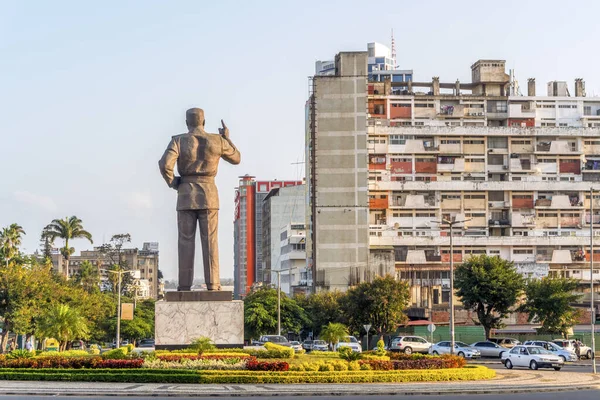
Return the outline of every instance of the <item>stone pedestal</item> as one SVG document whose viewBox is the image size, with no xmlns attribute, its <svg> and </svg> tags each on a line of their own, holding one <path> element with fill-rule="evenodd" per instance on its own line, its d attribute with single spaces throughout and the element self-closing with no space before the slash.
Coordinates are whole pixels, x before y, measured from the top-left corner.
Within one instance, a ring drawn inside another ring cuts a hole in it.
<svg viewBox="0 0 600 400">
<path fill-rule="evenodd" d="M 203 336 L 211 338 L 216 345 L 221 348 L 234 347 L 242 347 L 244 342 L 244 322 L 243 301 L 232 301 L 231 292 L 215 292 L 198 291 L 194 292 L 166 292 L 165 300 L 156 302 L 155 307 L 155 349 L 175 349 L 188 347 L 193 340 Z"/>
</svg>

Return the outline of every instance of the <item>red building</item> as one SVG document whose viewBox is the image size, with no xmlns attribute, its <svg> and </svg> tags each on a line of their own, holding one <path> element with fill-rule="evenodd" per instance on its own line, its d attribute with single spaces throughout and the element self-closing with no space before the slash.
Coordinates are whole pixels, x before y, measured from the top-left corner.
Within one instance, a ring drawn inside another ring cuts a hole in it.
<svg viewBox="0 0 600 400">
<path fill-rule="evenodd" d="M 291 186 L 301 185 L 303 181 L 256 181 L 254 176 L 246 175 L 240 177 L 239 185 L 235 190 L 234 239 L 234 297 L 238 299 L 244 297 L 255 283 L 263 281 L 262 264 L 262 202 L 269 192 L 273 189 Z"/>
</svg>

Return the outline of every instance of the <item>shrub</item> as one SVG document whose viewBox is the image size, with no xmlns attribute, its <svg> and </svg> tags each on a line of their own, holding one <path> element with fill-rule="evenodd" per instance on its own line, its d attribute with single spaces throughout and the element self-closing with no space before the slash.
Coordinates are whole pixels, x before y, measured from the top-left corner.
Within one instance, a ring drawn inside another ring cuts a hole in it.
<svg viewBox="0 0 600 400">
<path fill-rule="evenodd" d="M 128 354 L 132 352 L 133 352 L 134 348 L 135 348 L 134 344 L 131 343 L 125 346 L 127 348 L 127 352 Z"/>
<path fill-rule="evenodd" d="M 385 355 L 381 356 L 374 354 L 362 354 L 361 358 L 365 360 L 372 360 L 385 361 L 389 361 L 390 359 L 390 357 L 386 356 Z"/>
<path fill-rule="evenodd" d="M 6 358 L 9 359 L 22 359 L 31 358 L 35 355 L 33 353 L 25 349 L 16 349 L 7 354 Z"/>
<path fill-rule="evenodd" d="M 385 344 L 383 340 L 381 339 L 380 338 L 377 342 L 377 346 L 376 355 L 380 356 L 384 356 L 386 355 Z"/>
<path fill-rule="evenodd" d="M 286 362 L 260 362 L 253 360 L 246 362 L 246 370 L 253 371 L 289 371 L 289 364 Z"/>
<path fill-rule="evenodd" d="M 84 381 L 107 382 L 155 383 L 245 384 L 283 383 L 288 384 L 311 383 L 354 383 L 452 381 L 490 379 L 495 377 L 495 371 L 481 366 L 471 366 L 466 368 L 456 369 L 417 371 L 364 371 L 300 372 L 233 371 L 203 371 L 199 373 L 195 371 L 177 370 L 161 370 L 141 369 L 133 373 L 124 369 L 84 370 L 71 370 L 51 369 L 42 371 L 30 370 L 0 370 L 0 380 L 47 381 Z"/>
<path fill-rule="evenodd" d="M 205 352 L 207 351 L 214 350 L 215 346 L 213 342 L 210 338 L 204 336 L 200 336 L 202 337 L 197 338 L 192 341 L 191 347 L 195 350 L 197 354 L 201 355 Z"/>
<path fill-rule="evenodd" d="M 91 357 L 40 357 L 24 359 L 25 358 L 17 359 L 6 359 L 0 362 L 0 368 L 93 368 L 101 361 L 101 357 Z"/>
<path fill-rule="evenodd" d="M 282 356 L 278 358 L 293 358 L 295 353 L 294 349 L 290 347 L 283 346 L 268 342 L 267 341 L 264 345 L 264 346 L 267 350 L 268 351 L 278 351 Z"/>
<path fill-rule="evenodd" d="M 342 359 L 348 361 L 355 361 L 361 358 L 361 354 L 357 352 L 354 352 L 350 347 L 346 346 L 342 346 L 338 349 L 339 357 Z"/>
<path fill-rule="evenodd" d="M 95 368 L 111 368 L 115 369 L 126 368 L 141 368 L 145 360 L 139 359 L 128 359 L 124 360 L 116 359 L 106 359 L 98 362 L 95 366 Z"/>
<path fill-rule="evenodd" d="M 335 358 L 339 358 L 339 352 L 333 351 L 311 351 L 310 355 L 320 357 L 326 357 Z"/>
<path fill-rule="evenodd" d="M 117 348 L 109 351 L 102 354 L 102 358 L 107 359 L 125 359 L 127 356 L 127 352 L 126 348 L 122 347 L 121 348 Z"/>
<path fill-rule="evenodd" d="M 148 360 L 144 360 L 143 367 L 149 369 L 158 369 L 173 370 L 177 369 L 190 370 L 237 370 L 246 369 L 247 363 L 248 361 L 240 358 L 219 359 L 208 359 L 198 358 L 194 359 L 184 358 L 178 361 L 167 361 L 158 359 Z"/>
<path fill-rule="evenodd" d="M 200 359 L 213 360 L 235 360 L 239 361 L 248 359 L 255 358 L 247 354 L 240 354 L 224 355 L 226 354 L 218 355 L 207 355 L 209 354 L 201 355 L 177 354 L 161 354 L 156 356 L 159 360 L 166 361 L 175 362 L 180 361 L 184 359 L 196 360 Z"/>
<path fill-rule="evenodd" d="M 98 349 L 90 349 L 89 352 L 89 354 L 94 355 L 100 355 L 100 350 Z"/>
<path fill-rule="evenodd" d="M 378 360 L 360 360 L 361 364 L 368 365 L 371 370 L 404 370 L 427 369 L 452 369 L 461 368 L 466 365 L 466 361 L 459 356 L 445 355 L 441 357 L 431 356 L 416 357 L 390 361 Z"/>
<path fill-rule="evenodd" d="M 84 350 L 69 350 L 65 351 L 59 352 L 54 351 L 50 351 L 42 352 L 37 356 L 39 357 L 80 357 L 89 356 L 87 355 L 91 354 Z"/>
</svg>

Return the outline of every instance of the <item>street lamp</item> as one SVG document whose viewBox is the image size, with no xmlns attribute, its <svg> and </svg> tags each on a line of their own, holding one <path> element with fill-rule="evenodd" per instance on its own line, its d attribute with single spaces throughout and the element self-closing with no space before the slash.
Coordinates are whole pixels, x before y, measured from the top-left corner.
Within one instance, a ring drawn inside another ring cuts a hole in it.
<svg viewBox="0 0 600 400">
<path fill-rule="evenodd" d="M 299 267 L 292 267 L 294 268 L 271 270 L 272 273 L 277 273 L 277 292 L 278 296 L 277 301 L 277 327 L 278 335 L 281 336 L 281 286 L 281 272 L 289 271 L 290 280 L 290 293 L 291 291 L 291 269 L 296 269 Z"/>
<path fill-rule="evenodd" d="M 471 218 L 459 221 L 451 221 L 446 219 L 442 219 L 442 221 L 430 221 L 438 224 L 443 223 L 448 224 L 450 228 L 450 294 L 449 298 L 450 316 L 449 321 L 450 327 L 451 345 L 450 354 L 454 355 L 455 349 L 455 343 L 454 312 L 454 302 L 453 298 L 454 294 L 454 273 L 453 250 L 453 229 L 454 225 L 461 224 L 467 222 L 471 220 Z"/>
<path fill-rule="evenodd" d="M 120 334 L 121 312 L 121 289 L 122 275 L 126 273 L 132 273 L 136 271 L 130 270 L 113 270 L 99 269 L 102 271 L 118 274 L 118 307 L 117 320 L 116 343 L 116 348 L 120 348 Z"/>
<path fill-rule="evenodd" d="M 594 231 L 593 227 L 594 223 L 593 204 L 593 196 L 594 192 L 593 188 L 590 188 L 590 290 L 590 301 L 591 321 L 590 325 L 591 331 L 592 364 L 593 373 L 596 374 L 597 373 L 595 351 L 596 353 L 595 344 L 595 322 L 594 293 L 594 282 L 593 278 L 594 266 Z"/>
</svg>

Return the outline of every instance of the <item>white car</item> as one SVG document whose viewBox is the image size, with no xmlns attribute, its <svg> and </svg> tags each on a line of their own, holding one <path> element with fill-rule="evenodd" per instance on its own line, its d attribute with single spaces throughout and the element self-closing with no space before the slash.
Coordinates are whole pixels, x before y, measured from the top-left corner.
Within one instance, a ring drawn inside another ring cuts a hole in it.
<svg viewBox="0 0 600 400">
<path fill-rule="evenodd" d="M 555 344 L 567 350 L 575 352 L 575 340 L 571 339 L 558 339 L 551 341 Z M 591 360 L 593 353 L 591 347 L 582 344 L 579 351 L 580 357 L 584 357 Z"/>
<path fill-rule="evenodd" d="M 473 359 L 480 358 L 481 354 L 479 350 L 465 343 L 456 341 L 455 344 L 454 354 L 467 359 Z M 429 350 L 429 354 L 436 355 L 451 354 L 451 341 L 443 341 L 432 345 Z"/>
<path fill-rule="evenodd" d="M 291 341 L 289 342 L 291 346 L 290 347 L 294 349 L 296 351 L 302 351 L 303 349 L 302 344 L 299 343 L 301 342 L 295 341 Z"/>
<path fill-rule="evenodd" d="M 362 348 L 357 339 L 353 336 L 346 336 L 346 337 L 336 344 L 335 349 L 336 352 L 341 347 L 349 347 L 351 348 L 353 352 L 362 352 Z"/>
<path fill-rule="evenodd" d="M 514 367 L 527 367 L 533 370 L 537 370 L 539 368 L 554 368 L 557 372 L 563 367 L 564 363 L 562 359 L 557 355 L 539 346 L 523 345 L 518 345 L 502 356 L 502 361 L 507 369 L 511 369 Z"/>
<path fill-rule="evenodd" d="M 312 343 L 311 347 L 311 351 L 328 351 L 329 349 L 327 342 L 323 340 L 314 340 Z"/>
<path fill-rule="evenodd" d="M 573 362 L 578 360 L 577 355 L 572 351 L 563 348 L 554 343 L 545 341 L 526 341 L 522 344 L 527 345 L 538 346 L 543 348 L 559 356 L 563 361 L 563 363 L 568 361 Z"/>
<path fill-rule="evenodd" d="M 407 354 L 411 354 L 415 352 L 427 354 L 432 345 L 425 339 L 421 337 L 417 336 L 399 336 L 392 339 L 390 347 L 390 351 L 399 351 L 403 352 Z"/>
</svg>

